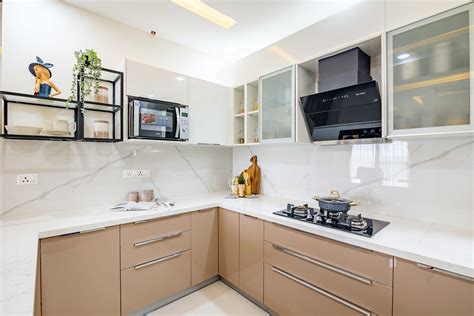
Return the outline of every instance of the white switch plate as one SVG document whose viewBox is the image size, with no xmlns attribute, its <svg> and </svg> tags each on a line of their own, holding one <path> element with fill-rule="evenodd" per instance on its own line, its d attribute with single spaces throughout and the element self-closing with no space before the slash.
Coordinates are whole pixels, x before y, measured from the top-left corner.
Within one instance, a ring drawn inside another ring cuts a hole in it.
<svg viewBox="0 0 474 316">
<path fill-rule="evenodd" d="M 124 178 L 147 178 L 151 177 L 151 173 L 149 169 L 135 169 L 133 170 L 124 170 Z"/>
<path fill-rule="evenodd" d="M 38 174 L 17 174 L 17 185 L 34 185 L 38 184 Z"/>
</svg>

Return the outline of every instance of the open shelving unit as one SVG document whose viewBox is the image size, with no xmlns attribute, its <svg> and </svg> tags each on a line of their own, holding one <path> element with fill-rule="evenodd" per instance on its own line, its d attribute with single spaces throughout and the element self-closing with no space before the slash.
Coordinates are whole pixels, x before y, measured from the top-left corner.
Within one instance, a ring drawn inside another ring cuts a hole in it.
<svg viewBox="0 0 474 316">
<path fill-rule="evenodd" d="M 123 140 L 123 72 L 102 68 L 101 84 L 109 94 L 105 99 L 108 102 L 99 102 L 92 98 L 87 98 L 82 102 L 76 101 L 82 99 L 79 90 L 76 100 L 69 102 L 65 99 L 44 97 L 14 92 L 0 91 L 0 97 L 3 102 L 2 113 L 3 117 L 2 124 L 2 137 L 9 139 L 42 140 L 99 142 L 118 142 Z M 94 123 L 97 121 L 107 122 L 109 128 L 108 137 L 94 137 Z M 68 132 L 59 133 L 53 130 L 54 122 L 59 120 L 65 122 L 70 126 L 75 126 Z"/>
<path fill-rule="evenodd" d="M 260 107 L 258 103 L 258 92 L 259 94 L 258 80 L 253 81 L 234 88 L 233 109 L 233 145 L 241 145 L 258 144 Z"/>
</svg>

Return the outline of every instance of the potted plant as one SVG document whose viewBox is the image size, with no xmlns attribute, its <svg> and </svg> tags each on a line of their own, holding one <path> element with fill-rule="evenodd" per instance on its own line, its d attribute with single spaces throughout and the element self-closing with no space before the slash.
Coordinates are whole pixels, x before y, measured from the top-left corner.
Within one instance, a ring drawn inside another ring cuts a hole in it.
<svg viewBox="0 0 474 316">
<path fill-rule="evenodd" d="M 239 197 L 243 197 L 245 193 L 245 180 L 243 174 L 240 174 L 238 178 L 238 193 Z"/>
<path fill-rule="evenodd" d="M 101 60 L 93 49 L 75 51 L 76 62 L 73 67 L 72 72 L 72 76 L 71 93 L 68 99 L 68 102 L 72 102 L 77 96 L 78 88 L 80 92 L 80 100 L 77 102 L 83 103 L 86 97 L 92 94 L 96 95 L 99 91 L 99 86 L 101 74 Z"/>
</svg>

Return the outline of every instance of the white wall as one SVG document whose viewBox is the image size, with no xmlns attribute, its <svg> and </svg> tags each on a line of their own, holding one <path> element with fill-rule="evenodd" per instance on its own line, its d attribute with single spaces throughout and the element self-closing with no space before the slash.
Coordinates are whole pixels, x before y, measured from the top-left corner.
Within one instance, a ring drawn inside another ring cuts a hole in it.
<svg viewBox="0 0 474 316">
<path fill-rule="evenodd" d="M 23 0 L 5 0 L 4 5 L 4 16 L 3 25 L 4 29 L 3 44 L 4 48 L 3 65 L 4 89 L 28 93 L 32 92 L 34 79 L 28 70 L 28 65 L 35 60 L 35 56 L 39 56 L 55 65 L 52 69 L 53 75 L 52 79 L 63 92 L 63 97 L 67 97 L 70 89 L 71 71 L 74 60 L 74 50 L 92 48 L 96 50 L 101 58 L 104 67 L 115 68 L 126 58 L 174 71 L 209 81 L 216 81 L 216 72 L 225 65 L 206 55 L 185 47 L 129 27 L 106 18 L 101 17 L 60 1 L 48 0 L 27 1 Z"/>
</svg>

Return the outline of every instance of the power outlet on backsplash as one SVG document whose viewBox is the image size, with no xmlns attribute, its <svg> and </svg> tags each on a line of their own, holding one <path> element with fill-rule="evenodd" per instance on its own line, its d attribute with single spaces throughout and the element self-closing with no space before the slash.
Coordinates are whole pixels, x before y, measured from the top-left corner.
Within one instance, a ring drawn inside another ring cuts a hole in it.
<svg viewBox="0 0 474 316">
<path fill-rule="evenodd" d="M 125 179 L 130 178 L 147 178 L 151 177 L 151 173 L 149 169 L 136 169 L 134 170 L 124 170 L 124 177 Z"/>
<path fill-rule="evenodd" d="M 17 174 L 17 185 L 34 185 L 38 184 L 38 174 Z"/>
</svg>

